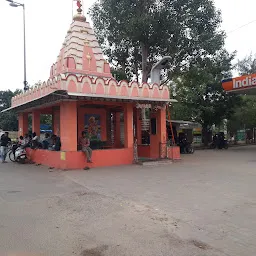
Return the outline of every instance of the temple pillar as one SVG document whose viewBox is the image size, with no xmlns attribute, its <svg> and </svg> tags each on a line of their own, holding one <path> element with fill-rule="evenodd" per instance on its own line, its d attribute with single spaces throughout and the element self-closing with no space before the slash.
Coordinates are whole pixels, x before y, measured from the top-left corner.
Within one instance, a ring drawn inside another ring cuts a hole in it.
<svg viewBox="0 0 256 256">
<path fill-rule="evenodd" d="M 110 145 L 112 144 L 112 140 L 111 135 L 112 137 L 111 130 L 111 113 L 108 109 L 106 112 L 106 126 L 107 130 L 106 137 L 107 144 Z"/>
<path fill-rule="evenodd" d="M 52 128 L 53 134 L 58 135 L 56 136 L 60 136 L 60 109 L 56 107 L 57 108 L 53 108 L 52 121 Z"/>
<path fill-rule="evenodd" d="M 28 113 L 19 113 L 18 119 L 19 131 L 19 136 L 23 136 L 28 133 Z"/>
<path fill-rule="evenodd" d="M 116 112 L 115 115 L 115 137 L 114 135 L 115 141 L 115 147 L 117 148 L 121 147 L 121 133 L 120 118 L 120 112 Z"/>
<path fill-rule="evenodd" d="M 40 112 L 38 111 L 33 111 L 32 114 L 32 132 L 34 132 L 38 135 L 36 136 L 40 136 Z"/>
<path fill-rule="evenodd" d="M 133 148 L 134 139 L 133 132 L 133 105 L 128 103 L 127 103 L 124 108 L 124 139 L 125 137 L 124 144 L 125 148 Z"/>
<path fill-rule="evenodd" d="M 77 124 L 78 126 L 77 119 L 78 121 L 77 114 L 77 102 L 75 101 L 65 101 L 60 104 L 60 138 L 62 146 L 61 145 L 61 150 L 64 151 L 77 151 Z"/>
<path fill-rule="evenodd" d="M 135 128 L 136 130 L 136 134 L 137 144 L 140 145 L 142 144 L 142 134 L 141 127 L 142 129 L 140 117 L 141 113 L 141 110 L 139 109 L 135 109 L 134 117 L 134 121 L 136 124 Z"/>
<path fill-rule="evenodd" d="M 156 159 L 160 157 L 160 147 L 162 142 L 162 144 L 166 143 L 166 108 L 158 110 L 156 112 L 151 114 L 151 124 L 150 147 L 150 157 Z M 151 126 L 155 124 L 155 128 Z"/>
</svg>

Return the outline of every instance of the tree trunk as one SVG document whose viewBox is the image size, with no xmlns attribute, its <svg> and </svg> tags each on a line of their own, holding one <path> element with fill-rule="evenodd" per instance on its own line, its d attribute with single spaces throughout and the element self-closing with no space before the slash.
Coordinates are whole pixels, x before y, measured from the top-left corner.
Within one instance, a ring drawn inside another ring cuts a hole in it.
<svg viewBox="0 0 256 256">
<path fill-rule="evenodd" d="M 207 125 L 203 125 L 202 128 L 202 137 L 204 146 L 207 147 L 209 142 L 208 139 L 208 126 Z"/>
<path fill-rule="evenodd" d="M 127 63 L 123 62 L 121 63 L 122 71 L 125 75 L 125 71 L 126 65 L 125 64 Z"/>
<path fill-rule="evenodd" d="M 139 82 L 139 75 L 138 68 L 138 64 L 135 60 L 135 71 L 136 81 Z"/>
<path fill-rule="evenodd" d="M 142 83 L 147 83 L 148 79 L 147 63 L 148 55 L 148 51 L 147 47 L 145 43 L 141 42 L 142 61 Z M 145 109 L 142 109 L 142 119 L 145 120 L 146 118 L 146 113 Z"/>
<path fill-rule="evenodd" d="M 147 83 L 148 79 L 147 61 L 148 57 L 148 49 L 146 44 L 142 42 L 141 43 L 142 60 L 142 83 Z"/>
</svg>

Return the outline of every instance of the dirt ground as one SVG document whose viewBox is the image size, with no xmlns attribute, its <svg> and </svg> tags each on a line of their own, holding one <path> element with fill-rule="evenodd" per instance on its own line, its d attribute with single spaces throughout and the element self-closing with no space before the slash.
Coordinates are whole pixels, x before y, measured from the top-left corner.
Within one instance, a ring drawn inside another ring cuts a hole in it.
<svg viewBox="0 0 256 256">
<path fill-rule="evenodd" d="M 225 151 L 214 150 L 198 151 L 193 155 L 183 156 L 182 162 L 160 167 L 153 167 L 131 166 L 95 169 L 88 172 L 84 171 L 76 171 L 64 172 L 57 170 L 50 170 L 42 166 L 7 164 L 0 166 L 0 255 L 30 255 L 35 256 L 40 255 L 69 256 L 73 255 L 90 256 L 152 256 L 215 256 L 239 255 L 254 256 L 256 251 L 256 146 L 235 148 Z"/>
</svg>

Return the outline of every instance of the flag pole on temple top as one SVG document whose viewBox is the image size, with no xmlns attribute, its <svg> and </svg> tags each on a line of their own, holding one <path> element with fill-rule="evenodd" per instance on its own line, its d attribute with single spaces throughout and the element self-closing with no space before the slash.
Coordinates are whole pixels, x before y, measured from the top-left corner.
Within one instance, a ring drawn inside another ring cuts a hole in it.
<svg viewBox="0 0 256 256">
<path fill-rule="evenodd" d="M 73 14 L 74 10 L 74 2 L 76 2 L 76 6 L 80 9 L 82 10 L 82 14 L 84 15 L 84 10 L 83 6 L 84 2 L 83 0 L 72 0 L 72 20 L 73 18 L 74 12 Z"/>
</svg>

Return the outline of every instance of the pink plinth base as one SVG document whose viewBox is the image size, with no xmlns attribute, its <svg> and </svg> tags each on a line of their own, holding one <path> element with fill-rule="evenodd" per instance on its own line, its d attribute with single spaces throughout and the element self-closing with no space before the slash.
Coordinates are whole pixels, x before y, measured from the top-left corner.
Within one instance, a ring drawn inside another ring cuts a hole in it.
<svg viewBox="0 0 256 256">
<path fill-rule="evenodd" d="M 181 160 L 180 149 L 180 147 L 176 146 L 172 146 L 174 147 L 168 147 L 167 150 L 167 155 L 168 159 L 177 160 Z"/>
<path fill-rule="evenodd" d="M 92 159 L 94 163 L 90 164 L 87 164 L 85 156 L 82 152 L 60 152 L 37 149 L 35 150 L 27 149 L 29 159 L 37 164 L 41 164 L 46 166 L 64 170 L 71 170 L 82 169 L 87 166 L 91 168 L 99 167 L 103 167 L 124 165 L 128 165 L 133 163 L 133 148 L 127 148 L 123 149 L 118 149 L 98 150 L 94 150 Z"/>
</svg>

